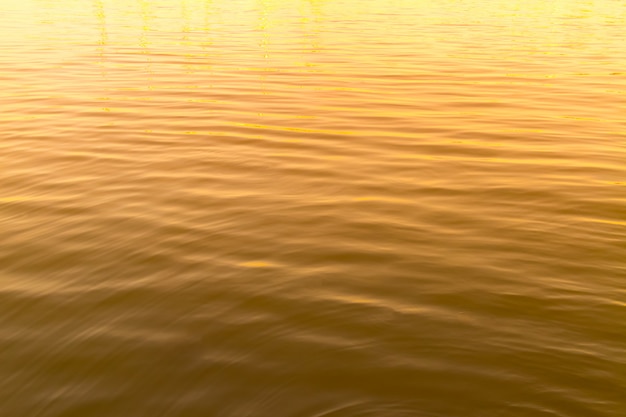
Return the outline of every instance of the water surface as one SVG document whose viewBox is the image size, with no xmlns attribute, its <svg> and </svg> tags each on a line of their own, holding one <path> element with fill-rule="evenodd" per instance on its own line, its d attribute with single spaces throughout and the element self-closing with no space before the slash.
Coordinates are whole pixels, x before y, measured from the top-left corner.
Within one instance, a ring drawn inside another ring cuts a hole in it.
<svg viewBox="0 0 626 417">
<path fill-rule="evenodd" d="M 374 416 L 459 417 L 615 417 L 626 415 L 626 229 L 626 3 L 616 0 L 492 0 L 1 0 L 0 23 L 0 415 L 18 417 Z"/>
</svg>

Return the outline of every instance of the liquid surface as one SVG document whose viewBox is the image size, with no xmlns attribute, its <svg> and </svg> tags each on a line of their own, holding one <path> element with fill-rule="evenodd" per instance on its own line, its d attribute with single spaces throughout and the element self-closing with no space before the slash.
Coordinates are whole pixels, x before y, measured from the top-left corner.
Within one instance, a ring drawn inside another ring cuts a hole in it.
<svg viewBox="0 0 626 417">
<path fill-rule="evenodd" d="M 616 0 L 439 0 L 1 0 L 0 31 L 0 414 L 9 417 L 383 416 L 452 417 L 616 417 L 625 415 L 626 369 L 626 167 L 626 3 Z"/>
</svg>

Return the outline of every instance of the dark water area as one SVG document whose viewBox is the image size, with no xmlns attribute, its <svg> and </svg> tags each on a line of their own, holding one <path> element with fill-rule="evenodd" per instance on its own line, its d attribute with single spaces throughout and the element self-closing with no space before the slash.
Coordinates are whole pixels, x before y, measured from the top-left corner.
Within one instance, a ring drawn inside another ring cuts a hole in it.
<svg viewBox="0 0 626 417">
<path fill-rule="evenodd" d="M 3 0 L 0 27 L 0 415 L 10 417 L 308 417 L 621 417 L 626 413 L 626 2 L 615 0 L 494 1 L 368 0 Z"/>
</svg>

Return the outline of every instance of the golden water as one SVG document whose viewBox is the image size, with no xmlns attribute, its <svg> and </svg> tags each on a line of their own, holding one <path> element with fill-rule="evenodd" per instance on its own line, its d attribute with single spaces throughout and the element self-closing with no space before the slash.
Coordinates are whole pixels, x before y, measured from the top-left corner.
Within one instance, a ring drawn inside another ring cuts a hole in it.
<svg viewBox="0 0 626 417">
<path fill-rule="evenodd" d="M 618 417 L 626 415 L 626 2 L 617 0 L 0 0 L 0 415 L 9 417 L 390 416 L 445 417 Z"/>
</svg>

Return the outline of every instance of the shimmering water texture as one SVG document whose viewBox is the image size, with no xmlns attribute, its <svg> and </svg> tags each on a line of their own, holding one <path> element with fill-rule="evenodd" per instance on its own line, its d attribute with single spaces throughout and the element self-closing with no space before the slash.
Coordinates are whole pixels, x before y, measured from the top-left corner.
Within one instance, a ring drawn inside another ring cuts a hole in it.
<svg viewBox="0 0 626 417">
<path fill-rule="evenodd" d="M 626 2 L 619 0 L 0 0 L 0 416 L 18 417 L 623 417 L 626 407 Z"/>
</svg>

